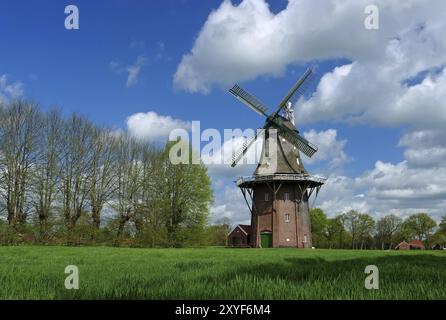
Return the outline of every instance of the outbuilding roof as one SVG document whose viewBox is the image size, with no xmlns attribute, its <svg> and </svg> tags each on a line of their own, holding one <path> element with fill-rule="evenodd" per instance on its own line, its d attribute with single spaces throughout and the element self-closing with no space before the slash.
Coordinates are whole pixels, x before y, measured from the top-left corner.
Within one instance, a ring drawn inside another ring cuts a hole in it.
<svg viewBox="0 0 446 320">
<path fill-rule="evenodd" d="M 415 239 L 409 242 L 411 243 L 409 243 L 411 246 L 424 248 L 425 247 L 422 241 Z"/>
<path fill-rule="evenodd" d="M 228 235 L 232 234 L 236 229 L 240 229 L 246 236 L 250 234 L 251 232 L 251 225 L 249 225 L 237 224 L 228 234 Z"/>
</svg>

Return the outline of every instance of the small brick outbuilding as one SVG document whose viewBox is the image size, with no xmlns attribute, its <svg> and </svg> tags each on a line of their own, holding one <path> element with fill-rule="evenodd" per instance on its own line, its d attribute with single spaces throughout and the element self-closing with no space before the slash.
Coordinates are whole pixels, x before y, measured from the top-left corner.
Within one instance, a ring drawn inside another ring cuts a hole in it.
<svg viewBox="0 0 446 320">
<path fill-rule="evenodd" d="M 228 235 L 227 242 L 228 246 L 235 247 L 248 247 L 250 243 L 251 235 L 251 227 L 252 226 L 248 225 L 238 224 Z"/>
<path fill-rule="evenodd" d="M 395 247 L 395 250 L 410 250 L 410 244 L 404 241 L 400 243 Z"/>
</svg>

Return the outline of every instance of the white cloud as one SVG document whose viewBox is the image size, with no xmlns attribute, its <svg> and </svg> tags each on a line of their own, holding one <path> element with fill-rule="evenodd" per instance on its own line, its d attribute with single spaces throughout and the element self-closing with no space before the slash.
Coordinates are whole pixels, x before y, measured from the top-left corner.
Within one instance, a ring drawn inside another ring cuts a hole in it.
<svg viewBox="0 0 446 320">
<path fill-rule="evenodd" d="M 344 176 L 330 175 L 324 185 L 323 185 L 317 198 L 312 197 L 310 200 L 310 205 L 316 207 L 322 208 L 327 214 L 330 217 L 353 210 L 356 210 L 362 212 L 373 213 L 367 201 L 367 196 L 364 194 L 358 194 L 354 179 Z"/>
<path fill-rule="evenodd" d="M 228 219 L 233 224 L 250 224 L 251 214 L 249 210 L 241 192 L 235 185 L 231 186 L 227 186 L 220 195 L 217 199 L 216 203 L 211 207 L 211 212 L 210 223 L 217 223 L 223 219 Z"/>
<path fill-rule="evenodd" d="M 128 73 L 127 84 L 126 84 L 128 88 L 129 88 L 137 84 L 139 75 L 142 68 L 145 64 L 146 60 L 144 57 L 140 56 L 139 55 L 135 63 L 135 64 L 127 66 L 126 69 Z"/>
<path fill-rule="evenodd" d="M 209 92 L 213 85 L 226 86 L 234 82 L 253 79 L 261 75 L 280 75 L 291 64 L 330 59 L 345 58 L 353 62 L 337 68 L 323 76 L 314 95 L 297 109 L 299 122 L 313 122 L 321 120 L 371 123 L 381 125 L 443 126 L 446 119 L 446 72 L 442 66 L 446 65 L 446 39 L 443 32 L 446 28 L 446 21 L 443 14 L 446 9 L 446 1 L 406 0 L 403 6 L 399 1 L 375 1 L 379 8 L 381 25 L 379 30 L 368 30 L 364 28 L 364 8 L 371 3 L 367 0 L 356 0 L 315 2 L 310 0 L 290 1 L 285 9 L 276 14 L 271 12 L 267 3 L 261 0 L 244 0 L 237 6 L 225 0 L 219 8 L 212 12 L 203 26 L 190 52 L 184 56 L 174 76 L 174 83 L 177 88 L 192 92 Z M 406 80 L 420 76 L 419 83 L 409 85 Z M 434 68 L 439 69 L 440 73 L 425 72 Z"/>
<path fill-rule="evenodd" d="M 335 120 L 353 123 L 370 123 L 375 125 L 390 126 L 410 125 L 415 128 L 443 127 L 446 117 L 446 69 L 442 69 L 437 75 L 429 73 L 421 82 L 410 86 L 404 83 L 406 79 L 402 73 L 395 72 L 391 75 L 387 74 L 387 64 L 375 65 L 356 62 L 355 63 L 336 68 L 323 76 L 319 83 L 316 91 L 309 100 L 304 101 L 297 110 L 297 117 L 302 122 L 313 122 L 323 120 Z"/>
<path fill-rule="evenodd" d="M 246 154 L 238 163 L 235 167 L 231 167 L 232 157 L 235 152 L 241 148 L 247 137 L 235 137 L 227 141 L 222 141 L 221 147 L 214 151 L 212 155 L 206 153 L 202 149 L 202 160 L 207 166 L 210 174 L 213 179 L 230 179 L 234 180 L 238 177 L 251 175 L 254 171 L 259 161 L 262 150 L 263 139 L 258 139 L 250 148 Z"/>
<path fill-rule="evenodd" d="M 418 212 L 427 212 L 438 221 L 445 214 L 444 209 L 446 205 L 446 188 L 442 187 L 445 177 L 444 169 L 438 178 L 430 182 L 426 180 L 435 176 L 438 172 L 432 171 L 409 169 L 405 162 L 395 164 L 377 162 L 375 168 L 368 173 L 354 179 L 343 176 L 331 176 L 322 188 L 314 205 L 323 209 L 330 217 L 352 210 L 370 214 L 375 218 L 392 213 L 402 217 Z M 414 175 L 409 181 L 404 180 L 404 175 Z M 364 190 L 363 193 L 357 194 L 358 190 Z"/>
<path fill-rule="evenodd" d="M 4 74 L 0 76 L 0 103 L 5 102 L 11 99 L 17 98 L 23 96 L 24 90 L 24 86 L 22 82 L 18 81 L 13 82 L 9 81 L 8 76 Z"/>
<path fill-rule="evenodd" d="M 415 131 L 403 135 L 399 142 L 399 146 L 407 147 L 404 153 L 404 155 L 411 167 L 446 167 L 446 162 L 443 160 L 446 159 L 446 132 L 441 130 L 437 130 L 427 129 L 429 130 Z"/>
<path fill-rule="evenodd" d="M 167 139 L 171 131 L 175 129 L 190 129 L 191 125 L 190 123 L 182 120 L 171 118 L 173 117 L 159 115 L 154 112 L 149 112 L 145 113 L 137 113 L 133 114 L 127 118 L 127 128 L 130 133 L 134 136 L 140 139 L 149 140 L 153 141 L 163 139 Z"/>
<path fill-rule="evenodd" d="M 316 162 L 324 161 L 327 163 L 330 170 L 342 168 L 341 167 L 351 159 L 347 155 L 344 150 L 347 140 L 337 140 L 337 130 L 333 129 L 330 129 L 323 131 L 318 132 L 313 129 L 309 131 L 304 133 L 305 138 L 318 147 L 318 150 L 315 155 L 311 158 L 305 158 L 304 161 L 309 164 L 312 164 Z"/>
<path fill-rule="evenodd" d="M 112 71 L 119 75 L 126 73 L 127 75 L 127 79 L 126 84 L 127 88 L 133 87 L 134 86 L 138 83 L 141 70 L 146 64 L 146 58 L 143 56 L 138 56 L 134 64 L 130 65 L 123 65 L 115 61 L 111 61 L 109 65 L 111 71 Z"/>
<path fill-rule="evenodd" d="M 209 92 L 213 85 L 227 86 L 233 82 L 253 79 L 260 75 L 281 75 L 289 64 L 325 59 L 346 58 L 351 60 L 370 61 L 387 57 L 398 64 L 410 62 L 414 59 L 419 60 L 406 70 L 407 76 L 414 75 L 419 71 L 438 64 L 445 59 L 441 55 L 446 47 L 443 32 L 445 23 L 443 14 L 446 4 L 442 1 L 416 0 L 401 2 L 384 0 L 374 1 L 380 10 L 380 30 L 370 30 L 364 29 L 365 7 L 370 4 L 369 0 L 324 1 L 300 0 L 290 0 L 285 10 L 275 14 L 271 12 L 265 0 L 244 0 L 238 5 L 233 5 L 230 0 L 225 0 L 217 10 L 213 10 L 198 35 L 190 52 L 184 56 L 174 76 L 174 83 L 177 88 L 192 92 Z M 401 42 L 393 47 L 387 45 L 399 37 Z"/>
</svg>

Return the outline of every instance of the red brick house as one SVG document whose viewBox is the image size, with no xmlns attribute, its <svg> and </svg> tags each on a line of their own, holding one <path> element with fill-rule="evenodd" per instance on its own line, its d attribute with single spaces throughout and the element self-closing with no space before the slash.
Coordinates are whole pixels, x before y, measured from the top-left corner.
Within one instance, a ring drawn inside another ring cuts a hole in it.
<svg viewBox="0 0 446 320">
<path fill-rule="evenodd" d="M 251 227 L 252 226 L 248 225 L 239 224 L 229 233 L 227 237 L 228 241 L 227 245 L 233 247 L 248 247 L 250 243 L 251 237 Z"/>
</svg>

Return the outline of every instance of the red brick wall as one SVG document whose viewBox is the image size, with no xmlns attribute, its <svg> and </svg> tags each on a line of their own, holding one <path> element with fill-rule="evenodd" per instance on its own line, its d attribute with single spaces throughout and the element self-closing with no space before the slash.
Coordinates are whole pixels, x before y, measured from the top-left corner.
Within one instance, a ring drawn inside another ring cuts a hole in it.
<svg viewBox="0 0 446 320">
<path fill-rule="evenodd" d="M 253 227 L 252 246 L 256 247 L 260 247 L 260 232 L 269 230 L 273 232 L 273 247 L 298 247 L 300 248 L 312 246 L 311 240 L 310 223 L 308 208 L 308 200 L 305 195 L 301 200 L 301 191 L 297 184 L 287 183 L 284 182 L 276 194 L 275 200 L 272 190 L 265 184 L 260 184 L 254 188 L 254 198 L 255 206 L 251 224 Z M 268 201 L 265 201 L 265 192 L 269 193 Z M 285 214 L 289 214 L 289 222 L 285 221 Z M 285 199 L 285 193 L 288 193 L 288 200 Z M 281 184 L 276 182 L 276 189 Z M 305 235 L 307 240 L 304 244 Z M 270 183 L 271 188 L 274 184 Z"/>
</svg>

